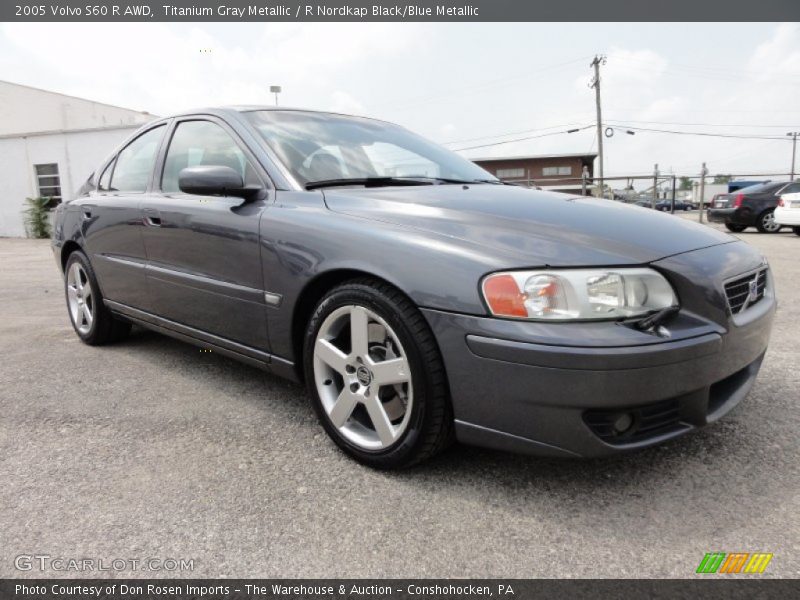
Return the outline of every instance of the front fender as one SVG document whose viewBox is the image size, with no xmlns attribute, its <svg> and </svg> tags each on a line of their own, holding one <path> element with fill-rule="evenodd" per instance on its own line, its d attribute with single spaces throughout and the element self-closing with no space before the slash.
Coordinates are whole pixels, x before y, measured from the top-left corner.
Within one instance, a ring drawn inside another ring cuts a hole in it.
<svg viewBox="0 0 800 600">
<path fill-rule="evenodd" d="M 421 307 L 478 315 L 486 314 L 479 292 L 479 281 L 485 273 L 501 267 L 504 261 L 480 245 L 408 227 L 332 212 L 325 207 L 321 194 L 302 192 L 279 192 L 276 202 L 265 211 L 261 221 L 261 248 L 266 292 L 281 295 L 280 306 L 269 308 L 270 343 L 275 355 L 292 359 L 292 325 L 296 304 L 303 291 L 311 282 L 327 273 L 344 270 L 362 272 L 381 278 L 402 291 Z"/>
</svg>

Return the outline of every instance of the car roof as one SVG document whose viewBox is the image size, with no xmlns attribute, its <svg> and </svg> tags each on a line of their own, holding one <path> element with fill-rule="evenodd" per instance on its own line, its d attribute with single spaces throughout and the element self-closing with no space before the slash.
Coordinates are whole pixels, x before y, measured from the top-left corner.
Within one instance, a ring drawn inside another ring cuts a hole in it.
<svg viewBox="0 0 800 600">
<path fill-rule="evenodd" d="M 768 182 L 761 183 L 738 189 L 735 193 L 740 193 L 744 194 L 751 193 L 759 193 L 772 190 L 773 189 L 777 189 L 791 182 L 786 181 L 780 182 L 770 181 L 766 181 Z"/>
<path fill-rule="evenodd" d="M 231 115 L 239 113 L 262 111 L 289 112 L 299 112 L 362 119 L 366 119 L 378 122 L 389 123 L 386 121 L 366 116 L 304 108 L 268 105 L 228 105 L 224 106 L 207 107 L 181 111 L 164 118 L 169 118 L 196 115 L 201 114 L 208 114 L 220 116 Z"/>
</svg>

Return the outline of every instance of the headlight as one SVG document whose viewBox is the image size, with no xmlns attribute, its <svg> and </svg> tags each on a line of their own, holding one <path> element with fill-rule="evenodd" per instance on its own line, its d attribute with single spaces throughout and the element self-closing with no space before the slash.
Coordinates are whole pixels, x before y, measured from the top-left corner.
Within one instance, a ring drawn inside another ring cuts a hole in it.
<svg viewBox="0 0 800 600">
<path fill-rule="evenodd" d="M 537 320 L 567 320 L 571 319 L 596 320 L 634 317 L 677 305 L 678 301 L 671 286 L 661 274 L 649 268 L 624 268 L 620 269 L 595 269 L 520 271 L 511 271 L 492 274 L 484 278 L 482 285 L 483 294 L 493 316 Z"/>
</svg>

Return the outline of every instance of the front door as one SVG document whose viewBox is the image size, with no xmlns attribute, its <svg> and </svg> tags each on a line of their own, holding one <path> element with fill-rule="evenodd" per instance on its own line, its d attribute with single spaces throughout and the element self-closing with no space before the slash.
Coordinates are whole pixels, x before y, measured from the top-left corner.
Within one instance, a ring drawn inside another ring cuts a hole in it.
<svg viewBox="0 0 800 600">
<path fill-rule="evenodd" d="M 266 184 L 253 167 L 252 159 L 223 122 L 208 117 L 181 120 L 176 123 L 164 157 L 163 168 L 157 173 L 152 192 L 143 203 L 144 241 L 148 260 L 147 279 L 155 314 L 174 322 L 261 351 L 268 349 L 263 280 L 259 241 L 259 220 L 272 192 L 252 202 L 244 202 L 241 198 L 184 194 L 178 187 L 179 172 L 184 168 L 200 165 L 231 167 L 241 174 L 245 183 L 266 188 Z"/>
</svg>

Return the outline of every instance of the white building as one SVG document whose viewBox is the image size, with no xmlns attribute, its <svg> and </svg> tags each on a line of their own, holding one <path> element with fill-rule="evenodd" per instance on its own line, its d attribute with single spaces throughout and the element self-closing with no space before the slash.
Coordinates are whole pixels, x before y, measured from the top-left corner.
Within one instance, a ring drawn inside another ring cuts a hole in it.
<svg viewBox="0 0 800 600">
<path fill-rule="evenodd" d="M 150 114 L 7 82 L 0 81 L 0 236 L 25 236 L 23 213 L 26 197 L 52 197 L 55 202 L 71 197 L 102 160 L 120 143 L 140 126 L 155 117 Z"/>
</svg>

